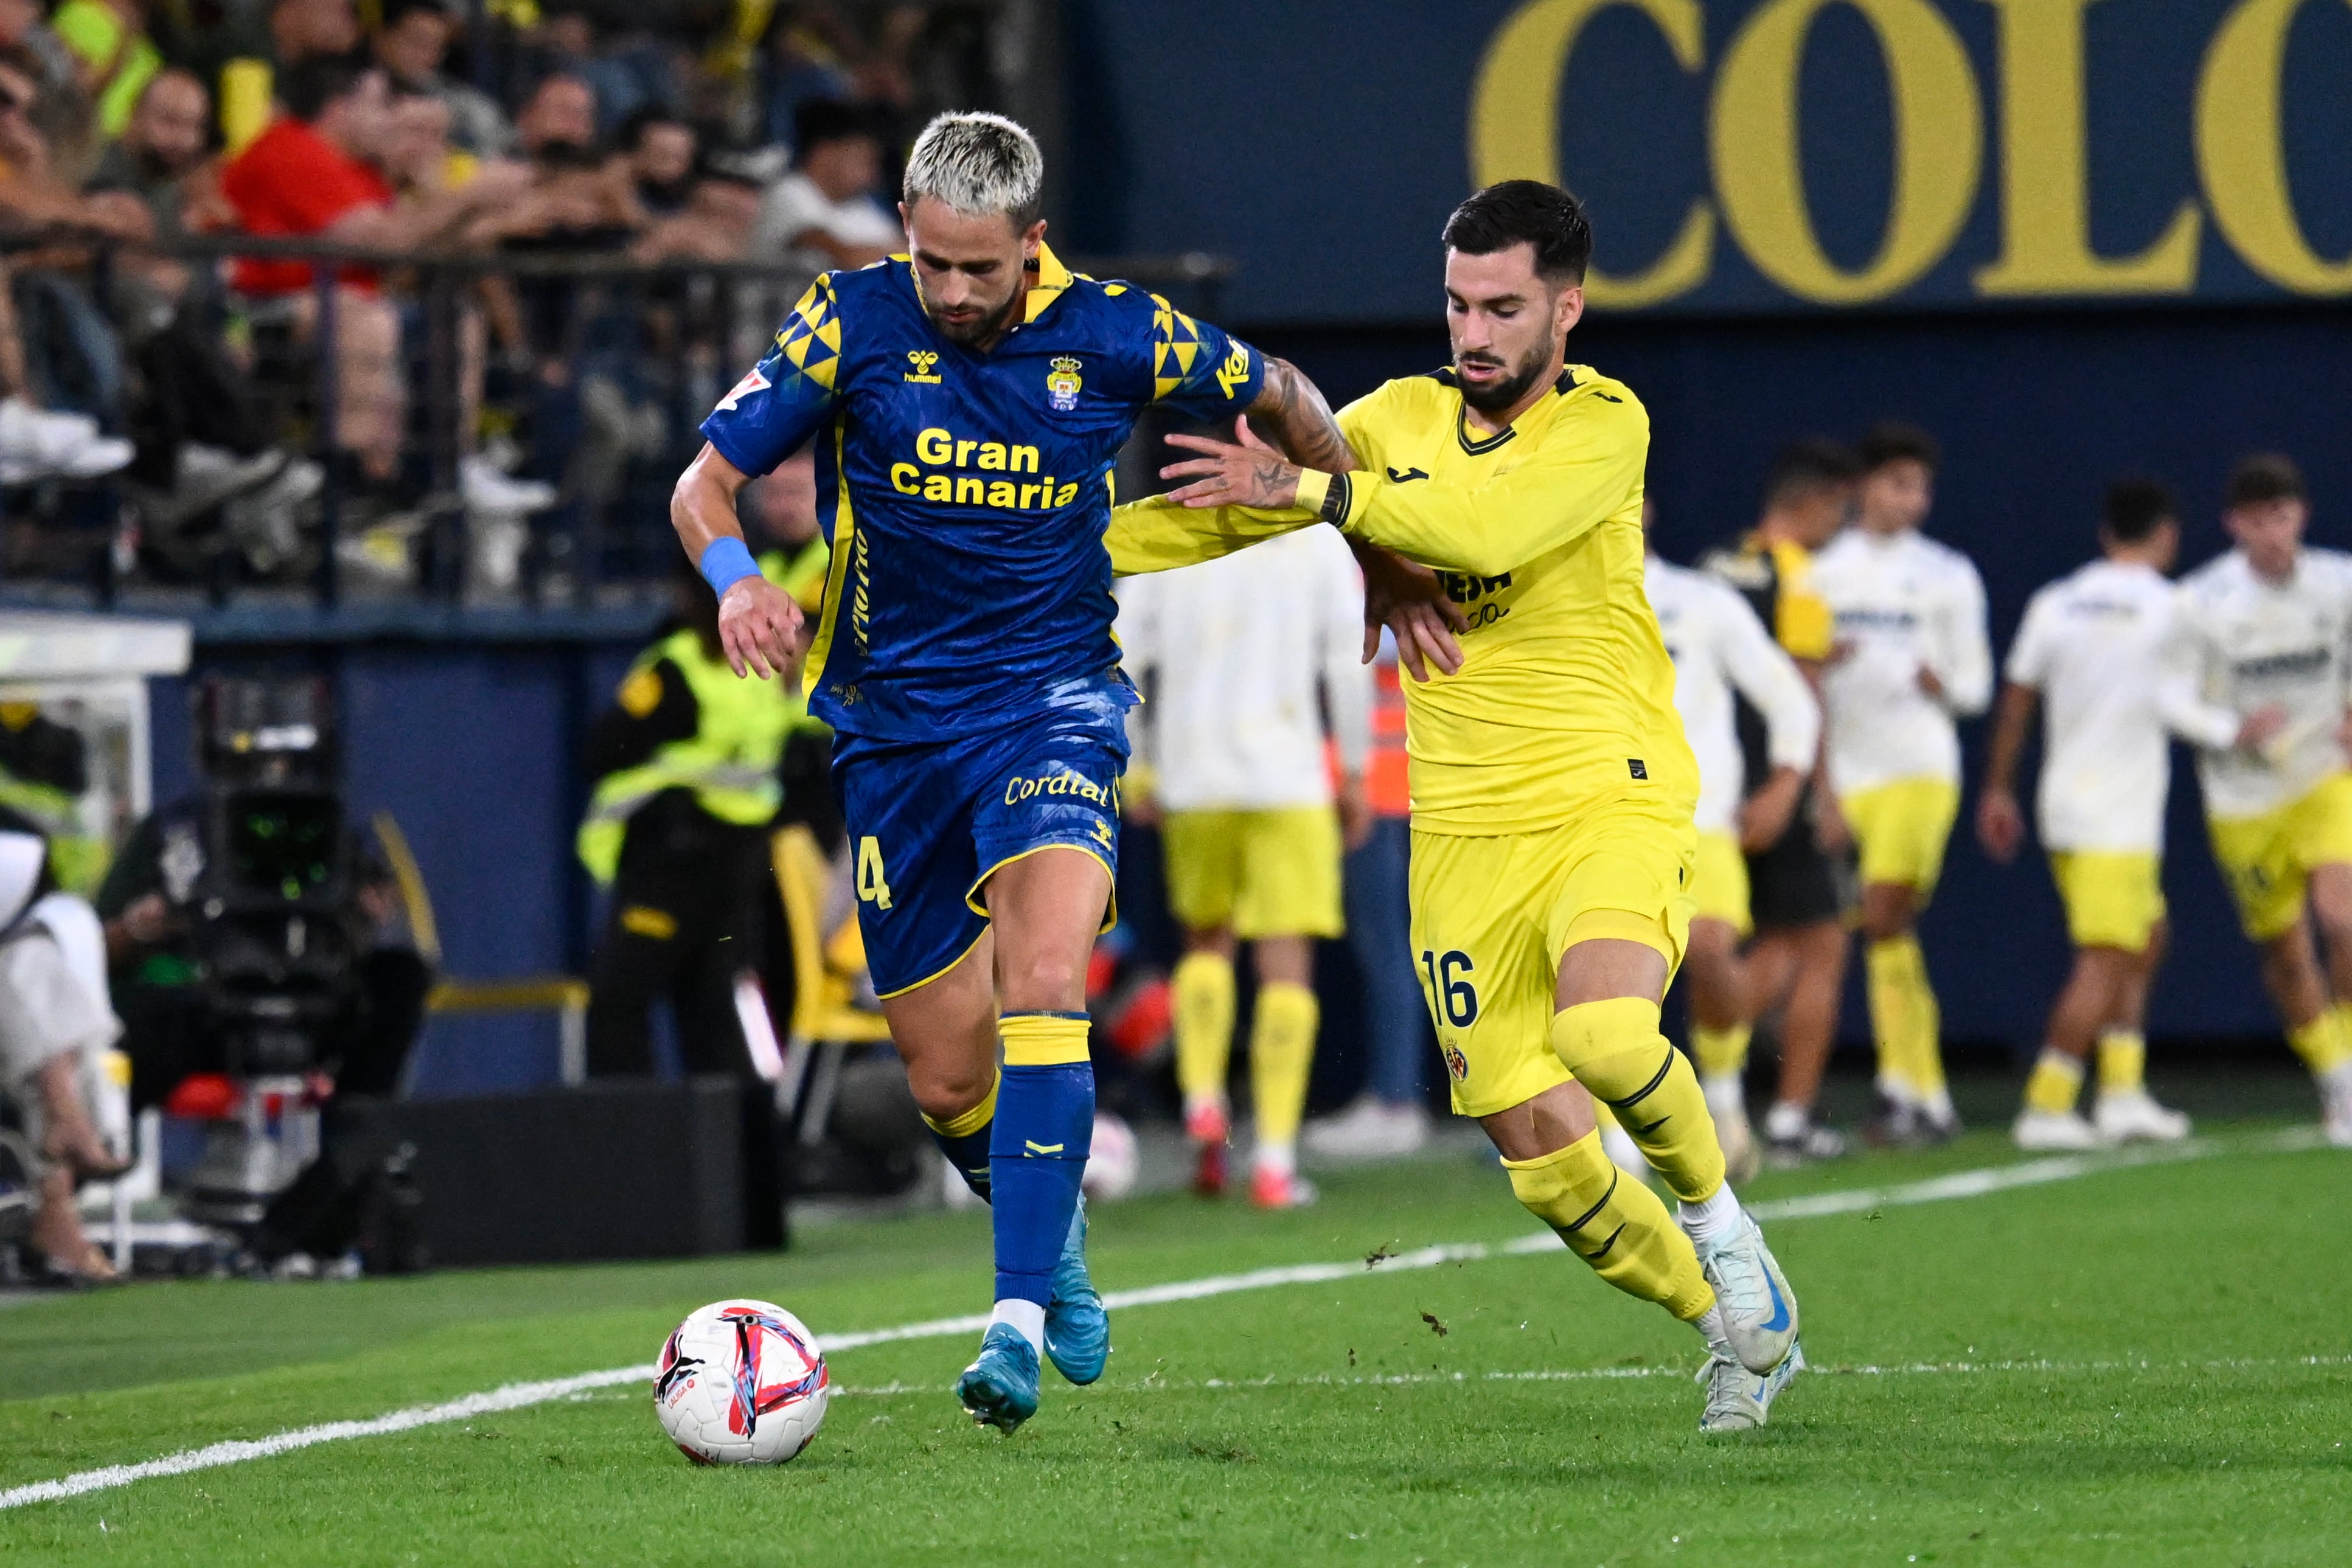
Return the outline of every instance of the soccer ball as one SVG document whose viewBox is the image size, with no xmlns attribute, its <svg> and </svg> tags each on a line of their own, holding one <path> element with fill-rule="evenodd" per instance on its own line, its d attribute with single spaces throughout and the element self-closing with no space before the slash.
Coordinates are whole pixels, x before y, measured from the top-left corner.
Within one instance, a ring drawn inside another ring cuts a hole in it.
<svg viewBox="0 0 2352 1568">
<path fill-rule="evenodd" d="M 1083 1192 L 1097 1203 L 1116 1200 L 1129 1194 L 1137 1184 L 1139 1158 L 1139 1141 L 1128 1123 L 1115 1114 L 1098 1113 L 1094 1123 L 1091 1149 L 1083 1177 Z"/>
<path fill-rule="evenodd" d="M 698 1309 L 668 1337 L 659 1355 L 654 1390 L 655 1410 L 665 1430 L 681 1452 L 697 1464 L 781 1464 L 794 1458 L 815 1436 L 822 1424 L 831 1392 L 828 1370 L 812 1334 L 793 1314 L 770 1302 L 732 1299 Z"/>
</svg>

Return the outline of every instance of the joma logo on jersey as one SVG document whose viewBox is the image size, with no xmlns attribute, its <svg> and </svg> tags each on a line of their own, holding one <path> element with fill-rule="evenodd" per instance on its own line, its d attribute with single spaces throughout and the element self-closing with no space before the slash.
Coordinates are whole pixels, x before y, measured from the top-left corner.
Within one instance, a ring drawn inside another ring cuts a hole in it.
<svg viewBox="0 0 2352 1568">
<path fill-rule="evenodd" d="M 1072 771 L 1065 770 L 1033 778 L 1016 778 L 1009 779 L 1003 798 L 1006 806 L 1042 797 L 1074 797 L 1099 805 L 1109 806 L 1112 799 L 1110 788 L 1097 784 Z"/>
<path fill-rule="evenodd" d="M 909 350 L 907 355 L 911 367 L 903 379 L 907 382 L 939 385 L 941 379 L 934 371 L 940 356 L 934 350 Z"/>
<path fill-rule="evenodd" d="M 895 462 L 889 471 L 892 486 L 900 494 L 933 501 L 1009 509 L 1050 509 L 1071 504 L 1079 488 L 1075 481 L 1058 483 L 1053 475 L 1024 481 L 1009 476 L 1036 475 L 1041 462 L 1038 446 L 958 437 L 947 428 L 932 427 L 919 432 L 915 442 L 915 462 Z M 1002 474 L 1009 476 L 992 480 L 987 474 Z M 951 469 L 954 473 L 925 470 Z"/>
<path fill-rule="evenodd" d="M 1065 355 L 1052 359 L 1046 382 L 1051 406 L 1057 412 L 1075 412 L 1083 387 L 1081 361 L 1076 357 Z"/>
<path fill-rule="evenodd" d="M 1466 605 L 1512 585 L 1512 576 L 1508 572 L 1496 577 L 1482 577 L 1439 570 L 1436 575 L 1446 594 L 1458 604 Z"/>
</svg>

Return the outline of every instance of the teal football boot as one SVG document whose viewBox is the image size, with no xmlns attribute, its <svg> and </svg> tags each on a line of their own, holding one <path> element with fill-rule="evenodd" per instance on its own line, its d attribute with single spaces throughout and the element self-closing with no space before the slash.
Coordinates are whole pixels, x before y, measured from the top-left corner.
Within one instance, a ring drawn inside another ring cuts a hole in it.
<svg viewBox="0 0 2352 1568">
<path fill-rule="evenodd" d="M 1051 1298 L 1045 1317 L 1045 1354 L 1064 1377 L 1073 1385 L 1087 1385 L 1097 1380 L 1104 1372 L 1110 1349 L 1108 1312 L 1089 1276 L 1085 1255 L 1087 1222 L 1085 1202 L 1081 1196 L 1053 1277 Z"/>
<path fill-rule="evenodd" d="M 992 1323 L 984 1336 L 979 1355 L 960 1377 L 956 1390 L 960 1401 L 978 1424 L 993 1426 L 1009 1434 L 1037 1411 L 1041 1366 L 1036 1353 L 1022 1332 L 1007 1322 Z"/>
</svg>

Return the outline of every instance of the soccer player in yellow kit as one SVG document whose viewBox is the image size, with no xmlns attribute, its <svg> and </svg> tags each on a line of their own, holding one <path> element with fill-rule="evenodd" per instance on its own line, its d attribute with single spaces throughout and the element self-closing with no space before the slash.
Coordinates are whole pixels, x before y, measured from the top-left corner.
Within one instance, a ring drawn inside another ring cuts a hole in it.
<svg viewBox="0 0 2352 1568">
<path fill-rule="evenodd" d="M 1659 1032 L 1659 1003 L 1688 940 L 1698 774 L 1674 706 L 1675 673 L 1644 593 L 1642 515 L 1647 413 L 1624 385 L 1565 361 L 1565 336 L 1580 315 L 1591 228 L 1573 196 L 1540 182 L 1511 181 L 1478 192 L 1455 211 L 1444 229 L 1451 368 L 1387 383 L 1339 416 L 1359 467 L 1344 475 L 1302 470 L 1259 444 L 1171 438 L 1203 455 L 1163 471 L 1190 484 L 1117 514 L 1109 538 L 1116 570 L 1157 570 L 1296 526 L 1302 510 L 1436 569 L 1466 619 L 1459 673 L 1408 686 L 1413 947 L 1460 1112 L 1478 1118 L 1501 1154 L 1516 1195 L 1611 1283 L 1696 1324 L 1707 1341 L 1706 1430 L 1761 1426 L 1771 1398 L 1801 1365 L 1796 1302 L 1758 1228 L 1725 1183 L 1725 1162 L 1696 1074 Z M 1640 1181 L 1620 1179 L 1596 1133 L 1591 1095 L 1605 1100 L 1680 1201 L 1680 1228 Z"/>
</svg>

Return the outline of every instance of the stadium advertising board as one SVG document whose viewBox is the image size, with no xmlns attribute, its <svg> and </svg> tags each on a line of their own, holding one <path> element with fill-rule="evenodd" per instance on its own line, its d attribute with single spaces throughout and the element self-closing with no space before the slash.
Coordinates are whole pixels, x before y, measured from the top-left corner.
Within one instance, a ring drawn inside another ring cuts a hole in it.
<svg viewBox="0 0 2352 1568">
<path fill-rule="evenodd" d="M 1073 140 L 1089 194 L 1123 176 L 1103 238 L 1138 249 L 1222 248 L 1244 260 L 1235 319 L 1393 320 L 1426 317 L 1434 222 L 1471 185 L 1516 175 L 1559 180 L 1588 199 L 1599 233 L 1591 298 L 1613 309 L 1713 314 L 2035 306 L 2057 302 L 2236 302 L 2352 296 L 2352 7 L 2335 0 L 1458 0 L 1444 5 L 1300 0 L 1276 6 L 1093 0 L 1072 17 Z M 1171 72 L 1148 63 L 1174 37 L 1223 39 L 1219 56 L 1287 64 L 1280 69 Z"/>
</svg>

